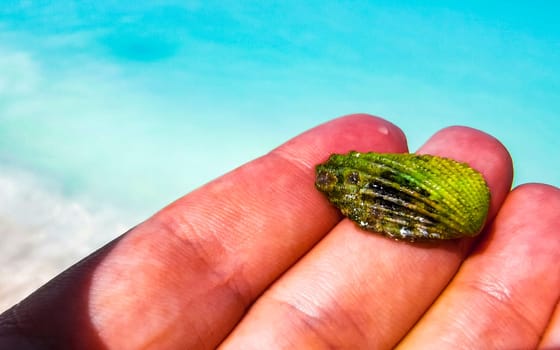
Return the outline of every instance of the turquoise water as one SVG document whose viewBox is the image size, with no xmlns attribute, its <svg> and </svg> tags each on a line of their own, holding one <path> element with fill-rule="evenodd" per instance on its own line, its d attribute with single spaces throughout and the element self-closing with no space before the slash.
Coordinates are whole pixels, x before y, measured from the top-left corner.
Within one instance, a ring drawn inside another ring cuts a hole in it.
<svg viewBox="0 0 560 350">
<path fill-rule="evenodd" d="M 261 154 L 310 127 L 346 113 L 363 112 L 380 115 L 400 126 L 407 133 L 412 151 L 439 129 L 457 123 L 481 129 L 499 138 L 509 149 L 515 161 L 515 183 L 540 182 L 560 185 L 560 29 L 556 16 L 560 7 L 547 2 L 505 6 L 477 2 L 446 7 L 428 2 L 404 1 L 398 6 L 387 3 L 311 1 L 264 5 L 260 2 L 234 2 L 134 1 L 134 5 L 103 1 L 52 1 L 5 1 L 0 9 L 0 225 L 2 238 L 12 240 L 12 248 L 0 263 L 0 285 L 28 285 L 49 277 L 78 258 L 188 191 Z M 13 288 L 0 287 L 0 302 L 18 294 Z M 14 268 L 28 268 L 19 282 L 12 281 Z M 48 270 L 28 266 L 45 266 L 52 262 Z"/>
</svg>

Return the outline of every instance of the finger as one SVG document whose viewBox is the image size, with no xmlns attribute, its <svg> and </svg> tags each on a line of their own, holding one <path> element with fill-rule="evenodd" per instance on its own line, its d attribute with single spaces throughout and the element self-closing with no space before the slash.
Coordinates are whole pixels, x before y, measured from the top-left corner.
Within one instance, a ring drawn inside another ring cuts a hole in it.
<svg viewBox="0 0 560 350">
<path fill-rule="evenodd" d="M 65 347 L 73 342 L 83 348 L 100 343 L 113 348 L 213 348 L 235 325 L 251 302 L 275 279 L 318 241 L 340 218 L 314 188 L 314 164 L 324 160 L 331 152 L 345 152 L 353 148 L 360 150 L 372 149 L 385 152 L 406 152 L 406 143 L 403 133 L 396 127 L 383 119 L 362 115 L 356 115 L 335 120 L 304 133 L 259 159 L 239 168 L 175 202 L 135 229 L 93 259 L 86 261 L 81 270 L 72 269 L 23 303 L 11 310 L 4 323 L 3 334 L 41 334 L 40 339 L 64 339 Z"/>
<path fill-rule="evenodd" d="M 558 225 L 560 221 L 560 190 L 551 186 L 533 184 L 519 187 L 508 196 L 487 236 L 463 264 L 457 275 L 434 305 L 401 344 L 401 348 L 444 348 L 448 347 L 473 348 L 525 349 L 536 348 L 560 297 L 560 245 Z"/>
<path fill-rule="evenodd" d="M 547 328 L 542 338 L 538 348 L 543 350 L 550 349 L 560 349 L 560 300 L 556 305 L 555 310 L 552 316 L 549 321 Z"/>
<path fill-rule="evenodd" d="M 224 348 L 270 348 L 274 346 L 297 348 L 333 347 L 352 348 L 389 348 L 395 345 L 409 328 L 417 321 L 449 281 L 460 264 L 467 247 L 466 241 L 450 241 L 427 244 L 409 244 L 388 239 L 379 235 L 364 232 L 348 220 L 344 220 L 337 226 L 293 268 L 257 301 L 248 314 L 223 345 Z M 492 193 L 492 213 L 496 211 L 511 184 L 512 174 L 510 157 L 497 140 L 481 132 L 467 128 L 454 127 L 446 129 L 433 136 L 420 151 L 443 155 L 467 162 L 484 174 Z M 466 143 L 471 145 L 469 150 L 459 146 Z"/>
</svg>

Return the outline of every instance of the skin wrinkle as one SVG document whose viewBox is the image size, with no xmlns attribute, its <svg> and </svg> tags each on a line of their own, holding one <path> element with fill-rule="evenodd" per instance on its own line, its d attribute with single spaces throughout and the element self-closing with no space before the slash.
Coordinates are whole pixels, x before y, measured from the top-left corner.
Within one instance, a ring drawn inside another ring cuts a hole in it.
<svg viewBox="0 0 560 350">
<path fill-rule="evenodd" d="M 309 169 L 313 167 L 310 166 L 304 161 L 299 157 L 293 156 L 291 152 L 285 151 L 284 147 L 280 147 L 270 152 L 269 155 L 272 159 L 273 156 L 277 165 L 277 162 L 287 163 L 286 168 L 292 168 L 297 170 L 297 173 L 291 173 L 290 177 L 299 179 L 303 180 L 300 182 L 308 182 L 312 185 L 314 181 L 314 172 Z M 294 193 L 291 188 L 287 188 L 281 184 L 277 186 L 281 191 L 293 196 L 294 201 L 292 202 L 297 203 L 296 199 L 297 200 L 303 200 L 300 193 Z M 315 196 L 319 197 L 319 194 L 312 192 Z M 269 202 L 265 202 L 264 205 L 269 205 Z"/>
<path fill-rule="evenodd" d="M 195 216 L 189 217 L 188 205 L 180 205 L 186 208 L 178 214 L 173 213 L 170 215 L 162 215 L 164 219 L 158 221 L 163 222 L 163 225 L 167 227 L 169 232 L 177 236 L 183 241 L 192 243 L 195 242 L 202 248 L 195 251 L 199 252 L 202 251 L 210 262 L 212 257 L 215 256 L 221 257 L 225 255 L 224 252 L 232 252 L 232 247 L 227 245 L 227 241 L 223 239 L 220 235 L 227 231 L 231 231 L 229 227 L 221 225 L 217 227 L 213 224 L 207 224 L 206 219 L 198 211 Z M 212 217 L 212 223 L 227 222 L 229 217 L 233 218 L 240 215 L 234 211 L 240 206 L 233 202 L 231 203 L 225 203 L 222 207 L 222 211 L 215 211 L 202 213 L 209 217 Z M 216 249 L 218 253 L 208 251 L 204 246 L 211 248 L 212 250 Z M 220 199 L 224 201 L 228 200 L 227 197 Z"/>
<path fill-rule="evenodd" d="M 296 326 L 302 323 L 311 331 L 315 334 L 314 340 L 319 341 L 325 345 L 321 348 L 338 348 L 341 346 L 329 341 L 334 339 L 327 334 L 319 333 L 327 324 L 328 328 L 337 327 L 337 325 L 350 325 L 352 329 L 357 332 L 358 336 L 356 339 L 365 339 L 365 335 L 355 318 L 352 317 L 352 310 L 343 309 L 341 305 L 333 295 L 328 295 L 329 302 L 316 304 L 314 298 L 304 297 L 308 294 L 300 294 L 306 302 L 306 307 L 297 306 L 302 303 L 295 304 L 293 299 L 287 299 L 280 297 L 283 294 L 274 293 L 266 294 L 259 300 L 259 303 L 278 305 L 278 308 L 287 309 L 290 316 L 290 322 Z M 321 306 L 329 306 L 328 310 Z M 330 315 L 336 315 L 335 319 Z M 304 337 L 309 338 L 308 334 Z M 312 309 L 317 312 L 311 312 Z M 289 338 L 285 340 L 291 341 Z"/>
<path fill-rule="evenodd" d="M 367 325 L 370 317 L 374 315 L 367 313 L 363 315 L 359 301 L 361 300 L 360 293 L 360 286 L 348 292 L 350 298 L 356 299 L 358 309 L 356 313 L 353 308 L 346 310 L 339 306 L 339 302 L 337 298 L 332 298 L 334 303 L 338 308 L 354 326 L 354 328 L 358 333 L 360 337 L 357 339 L 368 339 L 367 330 L 360 326 L 360 324 Z M 376 273 L 371 276 L 368 281 L 362 281 L 359 276 L 360 274 L 360 265 L 363 263 L 359 261 L 352 261 L 355 263 L 351 265 L 352 272 L 348 275 L 354 277 L 353 279 L 348 278 L 348 284 L 359 286 L 363 283 L 371 283 L 375 285 L 381 285 L 384 278 Z M 354 233 L 358 234 L 369 235 L 371 234 L 361 231 Z M 357 315 L 363 316 L 362 321 L 352 316 Z M 408 242 L 398 242 L 407 245 L 412 245 Z M 349 224 L 353 225 L 355 224 L 346 219 Z M 417 262 L 416 265 L 421 266 L 422 262 Z M 350 305 L 355 305 L 354 303 L 350 303 Z M 386 263 L 394 263 L 389 261 Z M 377 279 L 374 282 L 373 278 Z M 426 260 L 428 257 L 426 254 Z M 396 277 L 401 277 L 397 275 Z"/>
<path fill-rule="evenodd" d="M 268 154 L 273 156 L 280 161 L 287 163 L 287 167 L 291 165 L 299 173 L 291 176 L 304 179 L 302 182 L 309 182 L 310 186 L 313 186 L 314 180 L 314 170 L 310 171 L 310 169 L 314 169 L 314 165 L 307 164 L 299 157 L 293 156 L 292 152 L 286 152 L 285 149 L 288 148 L 283 146 L 275 149 Z M 338 219 L 331 223 L 325 232 L 329 231 L 342 219 L 342 215 L 334 206 L 329 206 L 330 209 Z M 308 203 L 309 199 L 301 196 L 301 194 L 291 190 L 291 188 L 287 188 L 286 192 L 292 195 L 296 204 L 299 201 Z M 315 243 L 308 244 L 308 248 L 297 257 L 290 266 L 292 266 L 303 256 L 310 250 L 311 250 L 316 243 L 320 242 L 320 237 Z M 315 191 L 310 193 L 311 196 L 323 198 L 320 193 Z M 268 203 L 264 204 L 268 206 Z"/>
<path fill-rule="evenodd" d="M 179 319 L 181 313 L 175 306 L 176 301 L 172 299 L 163 302 L 164 298 L 159 299 L 157 295 L 149 292 L 151 285 L 160 285 L 166 278 L 169 285 L 177 285 L 181 280 L 174 274 L 165 274 L 159 271 L 165 271 L 166 261 L 160 257 L 151 261 L 142 261 L 141 264 L 148 267 L 149 275 L 162 277 L 144 279 L 134 272 L 136 284 L 119 284 L 120 280 L 127 279 L 126 274 L 122 278 L 118 278 L 105 284 L 108 288 L 112 288 L 111 292 L 115 297 L 105 298 L 96 302 L 94 306 L 101 310 L 108 308 L 113 308 L 117 310 L 124 310 L 131 309 L 131 316 L 125 312 L 122 316 L 124 323 L 135 322 L 136 317 L 144 317 L 143 322 L 136 327 L 136 332 L 128 337 L 129 346 L 138 346 L 140 342 L 145 348 L 149 344 L 156 344 L 161 340 L 165 340 L 172 331 L 168 324 Z M 107 318 L 99 317 L 94 317 L 94 323 L 103 339 L 114 332 L 115 328 L 99 327 L 107 322 Z M 149 300 L 140 311 L 134 308 L 141 302 L 144 291 L 148 291 L 144 300 Z M 132 262 L 131 271 L 138 271 L 135 267 L 138 262 Z M 95 290 L 96 294 L 104 293 L 104 290 Z M 96 312 L 92 314 L 106 316 L 107 314 Z M 135 336 L 142 333 L 141 340 Z M 161 322 L 162 326 L 158 327 Z"/>
<path fill-rule="evenodd" d="M 245 290 L 249 290 L 249 281 L 244 277 L 244 274 L 239 271 L 235 274 L 231 274 L 224 282 L 223 286 L 227 288 L 234 296 L 236 300 L 240 300 L 246 311 L 248 309 L 251 303 L 251 299 L 248 293 L 244 293 Z M 243 270 L 242 267 L 239 269 Z"/>
<path fill-rule="evenodd" d="M 330 287 L 320 289 L 326 293 L 323 293 L 320 301 L 317 300 L 312 293 L 306 293 L 305 289 L 300 290 L 296 299 L 282 297 L 283 293 L 271 293 L 271 295 L 266 295 L 262 302 L 266 305 L 268 299 L 273 302 L 282 306 L 287 306 L 299 312 L 295 315 L 299 318 L 304 317 L 302 321 L 313 327 L 314 333 L 324 342 L 328 342 L 331 338 L 332 333 L 322 334 L 318 334 L 319 330 L 332 328 L 338 325 L 350 326 L 357 336 L 355 339 L 366 339 L 365 330 L 359 326 L 360 322 L 355 318 L 353 310 L 344 308 L 342 303 L 339 302 L 335 291 Z M 329 275 L 321 280 L 324 281 L 328 287 Z M 332 315 L 336 315 L 335 319 Z"/>
<path fill-rule="evenodd" d="M 201 293 L 201 295 L 206 294 L 219 294 L 215 291 L 224 291 L 225 288 L 229 300 L 233 299 L 233 301 L 228 304 L 234 304 L 239 305 L 246 310 L 250 304 L 250 298 L 243 294 L 242 290 L 239 286 L 239 280 L 238 276 L 232 275 L 224 280 L 223 283 L 216 282 L 213 287 L 205 292 Z M 213 341 L 209 343 L 208 339 L 209 339 L 207 332 L 213 333 L 214 329 L 211 321 L 203 317 L 198 320 L 205 322 L 202 328 L 200 324 L 196 327 L 194 327 L 198 343 L 204 348 L 211 348 L 215 346 Z M 229 335 L 229 332 L 223 334 L 223 338 L 217 342 L 219 343 Z M 197 303 L 199 298 L 195 298 L 191 304 Z M 231 324 L 230 332 L 235 328 L 235 324 Z"/>
<path fill-rule="evenodd" d="M 314 169 L 314 165 L 310 162 L 307 162 L 296 154 L 289 152 L 289 148 L 284 147 L 280 147 L 271 151 L 268 155 L 269 156 L 282 159 L 283 160 L 294 166 L 294 168 L 299 170 L 306 178 L 306 175 L 310 173 L 310 169 Z"/>
<path fill-rule="evenodd" d="M 187 227 L 192 236 L 197 237 L 194 239 L 187 239 L 182 235 L 176 235 L 177 230 L 170 228 L 165 228 L 171 230 L 169 233 L 178 236 L 189 248 L 189 250 L 193 252 L 192 256 L 196 256 L 197 260 L 203 264 L 209 276 L 213 276 L 214 285 L 213 289 L 221 289 L 225 288 L 231 293 L 229 293 L 237 303 L 247 306 L 250 302 L 254 293 L 250 288 L 250 283 L 246 280 L 241 272 L 242 268 L 237 264 L 235 259 L 229 259 L 228 263 L 214 263 L 215 257 L 229 256 L 223 252 L 229 250 L 219 238 L 215 230 L 208 230 L 202 231 L 188 221 L 183 221 L 182 228 Z M 205 237 L 208 232 L 212 232 L 212 243 L 209 244 Z M 212 247 L 212 250 L 218 250 L 221 252 L 216 255 L 216 251 L 208 251 L 207 247 Z"/>
<path fill-rule="evenodd" d="M 457 350 L 461 349 L 470 350 L 472 349 L 472 344 L 476 344 L 476 339 L 479 335 L 475 333 L 470 331 L 471 330 L 468 324 L 458 327 L 463 330 L 463 334 L 466 340 L 459 348 L 457 345 L 457 339 L 455 334 L 449 335 L 444 334 L 442 337 L 444 347 L 441 348 L 448 349 L 453 349 Z"/>
<path fill-rule="evenodd" d="M 188 256 L 196 257 L 196 261 L 201 261 L 206 270 L 210 270 L 214 269 L 216 257 L 221 255 L 222 247 L 221 241 L 216 236 L 215 232 L 212 230 L 202 230 L 195 225 L 192 224 L 191 221 L 183 217 L 175 217 L 175 220 L 167 220 L 163 221 L 161 230 L 167 235 L 177 236 L 184 246 L 185 251 Z M 211 251 L 207 250 L 211 247 Z"/>
<path fill-rule="evenodd" d="M 221 280 L 223 273 L 215 268 L 222 265 L 214 264 L 215 256 L 219 255 L 214 252 L 210 252 L 205 247 L 212 247 L 212 250 L 220 247 L 220 243 L 214 236 L 212 244 L 209 244 L 203 240 L 201 241 L 197 238 L 202 237 L 197 227 L 193 225 L 187 220 L 181 220 L 181 224 L 177 225 L 175 220 L 161 222 L 161 230 L 167 235 L 173 236 L 179 239 L 183 245 L 183 251 L 185 255 L 196 259 L 196 264 L 202 266 L 202 270 L 207 271 L 210 275 L 215 277 L 218 276 L 217 280 Z M 181 230 L 176 229 L 179 226 Z M 184 234 L 188 231 L 188 235 Z M 216 280 L 216 278 L 212 278 L 212 280 Z M 196 238 L 191 238 L 191 236 Z"/>
<path fill-rule="evenodd" d="M 214 276 L 208 280 L 214 281 L 213 285 L 217 288 L 225 287 L 230 291 L 232 296 L 246 308 L 256 293 L 250 287 L 251 283 L 244 277 L 242 264 L 239 264 L 240 259 L 228 259 L 225 263 L 224 258 L 230 256 L 234 249 L 228 246 L 226 241 L 219 237 L 220 231 L 212 225 L 205 225 L 205 227 L 193 225 L 191 221 L 184 216 L 175 215 L 171 216 L 168 215 L 164 218 L 173 220 L 159 220 L 163 230 L 168 234 L 175 236 L 183 243 L 190 257 L 196 257 L 197 263 L 201 263 L 210 276 Z M 210 251 L 207 247 L 211 247 Z"/>
<path fill-rule="evenodd" d="M 325 321 L 320 317 L 322 315 L 316 316 L 296 306 L 294 303 L 287 300 L 273 297 L 266 298 L 271 305 L 277 304 L 281 308 L 285 308 L 296 313 L 294 314 L 290 314 L 290 323 L 300 325 L 302 324 L 315 335 L 314 340 L 320 340 L 322 344 L 324 344 L 326 348 L 331 349 L 335 348 L 334 344 L 329 343 L 328 340 L 329 338 L 322 335 L 318 330 L 322 328 L 321 325 Z"/>
<path fill-rule="evenodd" d="M 477 283 L 477 287 L 485 292 L 485 293 L 501 302 L 506 302 L 512 298 L 512 292 L 502 283 L 498 280 L 493 278 L 493 281 L 489 282 L 490 281 L 480 281 Z"/>
<path fill-rule="evenodd" d="M 500 282 L 492 283 L 481 283 L 481 281 L 476 281 L 473 283 L 467 283 L 459 285 L 457 288 L 467 290 L 467 294 L 472 294 L 468 292 L 468 290 L 473 291 L 477 294 L 481 295 L 482 299 L 487 302 L 487 305 L 491 307 L 503 315 L 504 312 L 507 312 L 513 316 L 514 320 L 509 322 L 517 325 L 521 323 L 526 325 L 529 327 L 522 327 L 531 329 L 533 335 L 538 338 L 540 333 L 537 329 L 538 327 L 520 312 L 517 310 L 515 301 L 510 292 L 504 289 L 504 286 L 500 286 Z M 476 297 L 472 297 L 474 300 Z"/>
<path fill-rule="evenodd" d="M 240 272 L 241 268 L 237 267 L 234 260 L 229 263 L 213 263 L 213 260 L 220 259 L 220 254 L 215 254 L 204 247 L 211 247 L 215 250 L 223 251 L 221 243 L 213 234 L 212 238 L 216 244 L 209 244 L 202 239 L 198 239 L 201 234 L 199 229 L 192 225 L 190 221 L 178 220 L 165 221 L 158 220 L 155 231 L 159 232 L 164 235 L 169 235 L 180 241 L 183 246 L 183 253 L 191 257 L 191 263 L 195 258 L 195 264 L 199 266 L 198 271 L 204 270 L 207 286 L 191 296 L 193 300 L 190 304 L 194 304 L 206 295 L 228 295 L 222 299 L 228 301 L 230 305 L 238 305 L 246 309 L 254 293 L 249 289 L 250 283 L 244 279 L 244 275 Z M 203 317 L 198 320 L 199 324 L 191 329 L 191 333 L 196 340 L 198 345 L 207 348 L 213 347 L 208 342 L 208 332 L 213 332 L 213 325 Z M 148 340 L 148 344 L 160 344 L 159 339 L 165 339 L 165 333 L 161 333 Z M 170 258 L 164 254 L 163 259 Z M 187 231 L 190 235 L 184 235 Z"/>
<path fill-rule="evenodd" d="M 356 339 L 367 339 L 365 332 L 365 330 L 360 327 L 359 323 L 353 316 L 352 310 L 347 310 L 343 308 L 336 298 L 332 298 L 332 303 L 334 307 L 338 312 L 332 313 L 338 316 L 343 316 L 345 321 L 346 319 L 352 326 L 352 328 L 356 331 L 357 335 Z M 327 320 L 331 318 L 331 313 L 328 312 L 327 313 Z M 340 317 L 337 317 L 336 321 L 340 323 Z M 346 322 L 341 322 L 344 323 Z"/>
<path fill-rule="evenodd" d="M 324 315 L 320 319 L 322 324 L 330 325 L 331 323 L 338 324 L 350 324 L 354 330 L 356 330 L 359 335 L 356 339 L 365 339 L 364 337 L 365 335 L 361 328 L 356 321 L 352 316 L 352 310 L 348 310 L 342 306 L 335 296 L 329 294 L 329 302 L 325 303 L 322 303 L 318 305 L 314 304 L 314 308 L 321 310 L 321 315 Z M 330 315 L 337 315 L 337 317 L 333 320 L 333 317 Z M 327 308 L 322 308 L 321 305 L 326 306 L 330 306 Z M 334 322 L 331 322 L 332 319 Z"/>
</svg>

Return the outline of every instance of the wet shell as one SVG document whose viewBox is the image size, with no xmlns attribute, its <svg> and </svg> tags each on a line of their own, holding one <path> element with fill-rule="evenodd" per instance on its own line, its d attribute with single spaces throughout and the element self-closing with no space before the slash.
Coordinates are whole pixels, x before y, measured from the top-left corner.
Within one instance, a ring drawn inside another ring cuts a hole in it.
<svg viewBox="0 0 560 350">
<path fill-rule="evenodd" d="M 316 188 L 325 194 L 331 203 L 340 209 L 342 213 L 366 230 L 381 233 L 393 238 L 412 241 L 419 240 L 452 239 L 477 235 L 484 225 L 489 207 L 490 193 L 487 185 L 482 175 L 467 165 L 451 159 L 428 155 L 364 153 L 352 152 L 345 155 L 334 154 L 324 163 L 316 166 Z"/>
</svg>

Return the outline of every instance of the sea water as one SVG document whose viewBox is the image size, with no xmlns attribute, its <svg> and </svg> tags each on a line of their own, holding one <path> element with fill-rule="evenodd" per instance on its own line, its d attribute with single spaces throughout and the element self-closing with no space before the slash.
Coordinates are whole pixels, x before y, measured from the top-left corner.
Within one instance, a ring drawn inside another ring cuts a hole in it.
<svg viewBox="0 0 560 350">
<path fill-rule="evenodd" d="M 57 0 L 39 6 L 29 2 L 8 1 L 0 11 L 0 312 L 72 264 L 146 218 L 171 201 L 218 176 L 264 153 L 311 127 L 348 112 L 366 112 L 381 115 L 401 127 L 408 135 L 411 152 L 432 134 L 445 126 L 460 124 L 478 128 L 499 138 L 510 151 L 515 163 L 515 183 L 538 182 L 560 185 L 559 151 L 560 31 L 546 25 L 556 20 L 543 13 L 525 16 L 532 9 L 452 8 L 376 5 L 347 8 L 331 2 L 288 3 L 274 7 L 265 5 L 213 6 L 198 3 L 170 2 L 162 6 L 138 0 L 134 5 L 71 3 Z"/>
</svg>

